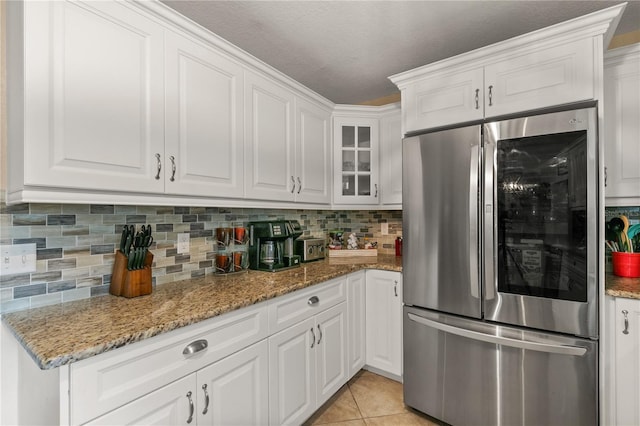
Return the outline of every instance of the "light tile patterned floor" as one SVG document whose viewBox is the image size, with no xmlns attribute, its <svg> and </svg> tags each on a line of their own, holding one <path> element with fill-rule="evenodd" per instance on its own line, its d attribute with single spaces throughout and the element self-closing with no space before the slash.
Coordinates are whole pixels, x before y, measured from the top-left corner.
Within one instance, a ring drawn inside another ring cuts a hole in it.
<svg viewBox="0 0 640 426">
<path fill-rule="evenodd" d="M 345 385 L 306 422 L 305 426 L 317 425 L 362 426 L 399 426 L 403 425 L 412 426 L 438 426 L 433 420 L 422 414 L 405 406 L 403 402 L 403 395 L 402 384 L 371 372 L 362 370 Z"/>
</svg>

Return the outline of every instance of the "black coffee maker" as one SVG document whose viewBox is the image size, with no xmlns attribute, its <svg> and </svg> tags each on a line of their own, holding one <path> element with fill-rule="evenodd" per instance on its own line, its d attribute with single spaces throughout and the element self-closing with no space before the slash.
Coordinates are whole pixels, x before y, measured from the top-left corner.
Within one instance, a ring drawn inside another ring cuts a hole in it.
<svg viewBox="0 0 640 426">
<path fill-rule="evenodd" d="M 288 269 L 300 266 L 300 256 L 293 253 L 293 241 L 302 234 L 301 226 L 297 220 L 288 221 L 276 221 L 254 222 L 248 224 L 249 236 L 249 245 L 248 249 L 249 257 L 249 269 L 268 271 L 276 271 Z"/>
</svg>

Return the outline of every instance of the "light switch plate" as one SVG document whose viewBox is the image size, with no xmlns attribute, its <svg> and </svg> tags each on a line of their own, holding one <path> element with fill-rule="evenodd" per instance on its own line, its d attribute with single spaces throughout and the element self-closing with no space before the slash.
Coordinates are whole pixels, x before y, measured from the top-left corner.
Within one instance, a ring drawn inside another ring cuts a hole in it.
<svg viewBox="0 0 640 426">
<path fill-rule="evenodd" d="M 384 235 L 388 235 L 389 232 L 388 227 L 388 223 L 384 222 L 382 223 L 381 224 L 381 234 Z"/>
<path fill-rule="evenodd" d="M 177 253 L 179 254 L 188 253 L 190 249 L 190 234 L 188 233 L 182 233 L 177 235 Z"/>
<path fill-rule="evenodd" d="M 0 275 L 10 275 L 35 272 L 36 270 L 36 261 L 37 257 L 36 252 L 36 244 L 20 244 L 16 245 L 0 246 Z"/>
</svg>

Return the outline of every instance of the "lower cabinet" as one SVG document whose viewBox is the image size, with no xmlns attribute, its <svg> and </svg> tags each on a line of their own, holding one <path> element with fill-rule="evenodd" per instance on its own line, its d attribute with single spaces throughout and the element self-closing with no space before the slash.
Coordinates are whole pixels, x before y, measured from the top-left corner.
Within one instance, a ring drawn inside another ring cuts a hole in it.
<svg viewBox="0 0 640 426">
<path fill-rule="evenodd" d="M 88 423 L 92 425 L 129 425 L 152 424 L 178 425 L 185 424 L 210 425 L 255 425 L 268 423 L 268 348 L 266 339 L 203 369 L 176 381 Z"/>
<path fill-rule="evenodd" d="M 388 373 L 396 378 L 401 378 L 402 372 L 402 274 L 398 272 L 375 270 L 367 270 L 366 275 L 366 365 L 383 373 Z"/>
<path fill-rule="evenodd" d="M 366 288 L 366 284 L 365 271 L 359 271 L 349 275 L 347 279 L 348 328 L 348 355 L 349 377 L 354 375 L 365 366 L 366 358 L 366 320 L 365 316 Z"/>
<path fill-rule="evenodd" d="M 608 321 L 614 322 L 606 328 L 611 336 L 607 343 L 613 347 L 613 353 L 609 353 L 610 366 L 604 370 L 608 373 L 605 378 L 607 391 L 605 397 L 608 404 L 608 423 L 618 425 L 640 425 L 640 359 L 640 300 L 617 297 L 613 301 L 608 298 L 606 306 L 610 311 L 606 313 Z"/>
<path fill-rule="evenodd" d="M 293 424 L 300 424 L 310 416 L 348 380 L 347 353 L 347 304 L 343 302 L 278 333 L 269 338 L 269 359 L 270 417 L 272 425 Z"/>
</svg>

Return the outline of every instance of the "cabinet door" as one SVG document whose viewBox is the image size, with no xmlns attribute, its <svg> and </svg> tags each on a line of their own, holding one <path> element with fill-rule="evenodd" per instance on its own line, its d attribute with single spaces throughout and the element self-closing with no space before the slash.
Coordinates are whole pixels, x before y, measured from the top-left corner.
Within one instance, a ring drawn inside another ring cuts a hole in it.
<svg viewBox="0 0 640 426">
<path fill-rule="evenodd" d="M 621 206 L 640 205 L 640 67 L 640 45 L 636 45 L 611 51 L 605 61 L 604 80 L 604 109 L 605 139 L 604 143 L 606 172 L 605 187 L 605 205 L 616 205 Z"/>
<path fill-rule="evenodd" d="M 484 95 L 485 117 L 491 117 L 593 99 L 594 95 L 594 65 L 593 40 L 588 38 L 550 48 L 543 46 L 538 50 L 496 62 L 485 67 L 485 78 Z"/>
<path fill-rule="evenodd" d="M 381 198 L 382 204 L 387 205 L 393 204 L 398 205 L 402 205 L 402 137 L 401 114 L 399 109 L 382 117 L 380 121 L 380 150 L 381 154 L 380 158 L 381 172 Z"/>
<path fill-rule="evenodd" d="M 165 160 L 166 192 L 175 194 L 223 197 L 243 197 L 243 96 L 242 68 L 212 48 L 167 30 L 166 35 L 165 81 L 166 99 L 166 127 Z"/>
<path fill-rule="evenodd" d="M 316 337 L 317 332 L 314 318 L 310 318 L 269 337 L 269 413 L 271 425 L 300 424 L 310 416 L 316 409 L 316 349 Z"/>
<path fill-rule="evenodd" d="M 195 403 L 196 375 L 192 374 L 155 391 L 128 404 L 91 421 L 85 424 L 94 425 L 178 425 L 195 424 Z"/>
<path fill-rule="evenodd" d="M 353 377 L 365 364 L 366 358 L 366 345 L 365 347 L 366 333 L 365 302 L 365 272 L 361 271 L 352 274 L 348 277 L 347 288 L 348 320 L 348 333 L 347 338 L 349 373 L 349 377 Z"/>
<path fill-rule="evenodd" d="M 246 71 L 245 76 L 245 138 L 246 143 L 245 156 L 246 160 L 245 177 L 246 196 L 250 198 L 283 201 L 293 201 L 296 181 L 293 159 L 293 109 L 294 97 L 292 93 L 268 79 Z"/>
<path fill-rule="evenodd" d="M 484 97 L 483 86 L 483 67 L 469 70 L 457 70 L 420 80 L 408 86 L 402 93 L 402 110 L 404 118 L 404 131 L 408 132 L 475 120 L 482 119 L 484 115 L 483 106 Z"/>
<path fill-rule="evenodd" d="M 379 205 L 378 158 L 378 119 L 335 117 L 334 122 L 334 203 L 339 204 L 364 204 Z"/>
<path fill-rule="evenodd" d="M 331 112 L 301 98 L 296 98 L 296 153 L 295 158 L 296 180 L 296 201 L 315 203 L 330 203 L 330 174 L 331 170 L 330 155 L 330 128 Z"/>
<path fill-rule="evenodd" d="M 24 85 L 24 141 L 25 185 L 38 185 L 97 190 L 160 192 L 164 191 L 164 178 L 155 179 L 157 168 L 156 153 L 161 156 L 159 161 L 165 162 L 164 153 L 163 30 L 161 26 L 145 18 L 123 2 L 57 2 L 25 2 Z"/>
<path fill-rule="evenodd" d="M 221 426 L 244 425 L 267 425 L 269 420 L 268 411 L 269 390 L 268 385 L 268 344 L 266 339 L 197 372 L 198 410 L 198 425 L 217 425 Z"/>
<path fill-rule="evenodd" d="M 317 398 L 316 403 L 318 407 L 331 397 L 349 378 L 348 373 L 347 354 L 348 350 L 347 341 L 347 306 L 344 302 L 317 315 L 316 320 L 316 348 L 317 353 L 316 360 Z"/>
<path fill-rule="evenodd" d="M 640 301 L 631 299 L 616 298 L 615 327 L 615 400 L 616 425 L 636 425 L 640 424 L 640 384 Z"/>
<path fill-rule="evenodd" d="M 399 377 L 402 373 L 402 275 L 396 272 L 369 270 L 366 274 L 366 325 L 367 329 L 366 338 L 367 365 Z"/>
</svg>

